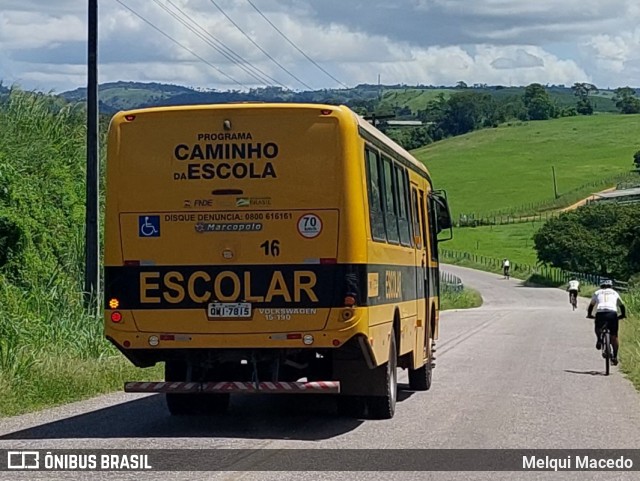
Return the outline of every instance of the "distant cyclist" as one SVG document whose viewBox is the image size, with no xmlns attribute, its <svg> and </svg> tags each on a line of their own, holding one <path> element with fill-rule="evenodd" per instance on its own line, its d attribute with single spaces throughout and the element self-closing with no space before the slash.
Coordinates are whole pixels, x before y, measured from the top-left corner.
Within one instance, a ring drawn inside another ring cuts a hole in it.
<svg viewBox="0 0 640 481">
<path fill-rule="evenodd" d="M 509 278 L 510 262 L 507 258 L 505 258 L 502 265 L 503 269 L 504 276 L 505 278 Z"/>
<path fill-rule="evenodd" d="M 574 300 L 575 298 L 577 304 L 577 296 L 580 289 L 580 284 L 578 280 L 574 278 L 571 278 L 573 279 L 569 281 L 567 290 L 569 293 L 569 300 L 570 304 L 574 305 Z"/>
<path fill-rule="evenodd" d="M 614 290 L 612 281 L 607 279 L 601 282 L 601 288 L 594 293 L 588 308 L 588 313 L 587 317 L 593 318 L 592 311 L 596 307 L 595 324 L 595 333 L 597 338 L 596 349 L 601 349 L 600 333 L 606 323 L 610 331 L 611 344 L 613 349 L 613 357 L 610 362 L 614 365 L 618 364 L 617 356 L 619 347 L 618 336 L 619 319 L 624 319 L 626 316 L 626 309 L 618 293 Z M 620 316 L 618 316 L 618 306 L 620 309 Z"/>
</svg>

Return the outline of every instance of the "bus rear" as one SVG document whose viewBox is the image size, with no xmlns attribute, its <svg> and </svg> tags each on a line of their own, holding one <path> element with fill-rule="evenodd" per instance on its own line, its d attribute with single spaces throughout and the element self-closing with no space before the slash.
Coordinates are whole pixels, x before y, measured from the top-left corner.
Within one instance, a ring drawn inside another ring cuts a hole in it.
<svg viewBox="0 0 640 481">
<path fill-rule="evenodd" d="M 365 198 L 360 162 L 346 160 L 358 146 L 345 140 L 344 131 L 357 132 L 355 115 L 347 109 L 333 106 L 280 104 L 227 104 L 211 106 L 174 107 L 121 112 L 112 118 L 108 145 L 105 271 L 105 335 L 135 364 L 143 367 L 166 361 L 166 384 L 128 385 L 130 391 L 153 390 L 166 392 L 171 412 L 179 414 L 196 410 L 203 390 L 210 389 L 218 396 L 205 396 L 207 407 L 217 398 L 223 405 L 226 392 L 265 388 L 270 381 L 274 391 L 339 391 L 338 382 L 318 382 L 332 377 L 330 351 L 340 349 L 359 333 L 367 337 L 357 310 L 358 297 L 353 262 L 367 262 L 352 253 L 366 252 L 365 216 L 349 219 L 344 204 Z"/>
</svg>

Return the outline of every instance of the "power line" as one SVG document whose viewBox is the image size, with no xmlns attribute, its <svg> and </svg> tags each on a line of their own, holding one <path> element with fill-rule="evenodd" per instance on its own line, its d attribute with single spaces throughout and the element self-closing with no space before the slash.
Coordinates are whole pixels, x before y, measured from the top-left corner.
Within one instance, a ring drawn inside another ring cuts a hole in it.
<svg viewBox="0 0 640 481">
<path fill-rule="evenodd" d="M 217 67 L 209 62 L 205 59 L 163 31 L 141 15 L 125 4 L 120 0 L 114 0 L 153 28 L 164 36 L 168 38 L 176 44 L 193 55 L 204 63 L 217 71 L 222 75 L 245 89 L 250 90 L 250 88 L 227 74 Z"/>
<path fill-rule="evenodd" d="M 153 0 L 155 3 L 171 16 L 200 38 L 206 43 L 230 61 L 240 66 L 243 70 L 257 81 L 261 83 L 268 83 L 265 79 L 260 77 L 250 70 L 239 61 L 235 59 L 230 55 L 225 52 L 203 36 L 202 34 L 198 32 L 184 20 L 180 18 L 177 14 L 173 12 L 166 6 L 157 0 Z"/>
<path fill-rule="evenodd" d="M 319 69 L 332 79 L 344 87 L 344 88 L 350 88 L 327 71 L 321 66 L 312 59 L 294 43 L 267 18 L 252 2 L 251 0 L 246 0 L 260 15 L 266 21 L 291 45 L 299 52 L 308 60 Z"/>
<path fill-rule="evenodd" d="M 213 5 L 239 30 L 242 34 L 268 58 L 289 75 L 309 90 L 313 90 L 313 88 L 300 79 L 288 70 L 282 65 L 259 45 L 236 23 L 228 16 L 225 12 L 214 0 L 210 0 Z"/>
<path fill-rule="evenodd" d="M 237 65 L 259 82 L 270 86 L 270 81 L 288 90 L 286 85 L 273 78 L 241 56 L 209 32 L 186 13 L 178 6 L 170 0 L 166 1 L 188 20 L 180 19 L 179 16 L 157 0 L 153 1 L 174 18 L 199 37 L 206 43 L 221 54 L 226 58 Z M 194 25 L 201 31 L 199 32 L 194 29 Z M 210 37 L 210 40 L 204 37 Z"/>
</svg>

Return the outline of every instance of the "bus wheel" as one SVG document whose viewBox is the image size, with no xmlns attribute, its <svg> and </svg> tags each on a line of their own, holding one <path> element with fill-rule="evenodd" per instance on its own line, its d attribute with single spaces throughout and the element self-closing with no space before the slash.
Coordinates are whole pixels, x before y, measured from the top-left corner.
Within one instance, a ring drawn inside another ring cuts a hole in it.
<svg viewBox="0 0 640 481">
<path fill-rule="evenodd" d="M 415 391 L 428 391 L 431 387 L 431 379 L 433 375 L 433 350 L 428 348 L 432 345 L 433 341 L 430 336 L 425 341 L 424 349 L 426 354 L 424 365 L 416 369 L 409 369 L 409 388 Z"/>
<path fill-rule="evenodd" d="M 194 394 L 172 393 L 166 393 L 165 396 L 167 407 L 171 415 L 176 416 L 210 415 L 225 412 L 229 405 L 230 396 L 228 393 L 218 394 Z M 178 361 L 167 361 L 165 364 L 165 381 L 169 382 L 176 381 L 186 381 L 187 368 L 186 363 Z"/>
<path fill-rule="evenodd" d="M 368 417 L 371 419 L 390 419 L 394 416 L 397 396 L 397 350 L 394 330 L 392 328 L 390 337 L 389 356 L 389 360 L 386 365 L 380 367 L 381 371 L 380 373 L 383 377 L 383 381 L 385 385 L 386 394 L 383 396 L 367 396 Z"/>
<path fill-rule="evenodd" d="M 411 390 L 416 391 L 426 391 L 430 389 L 432 382 L 432 370 L 431 359 L 429 358 L 424 365 L 417 369 L 409 369 L 408 375 L 409 379 L 409 386 Z"/>
</svg>

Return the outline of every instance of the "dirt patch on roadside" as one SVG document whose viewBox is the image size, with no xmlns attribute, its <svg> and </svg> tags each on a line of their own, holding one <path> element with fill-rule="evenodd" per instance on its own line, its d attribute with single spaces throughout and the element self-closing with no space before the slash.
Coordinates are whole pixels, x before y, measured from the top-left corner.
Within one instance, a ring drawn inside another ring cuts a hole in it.
<svg viewBox="0 0 640 481">
<path fill-rule="evenodd" d="M 564 212 L 574 210 L 584 205 L 589 201 L 595 199 L 599 194 L 611 192 L 617 189 L 613 187 L 593 194 L 588 197 L 581 200 L 567 207 L 558 210 L 558 212 Z"/>
</svg>

